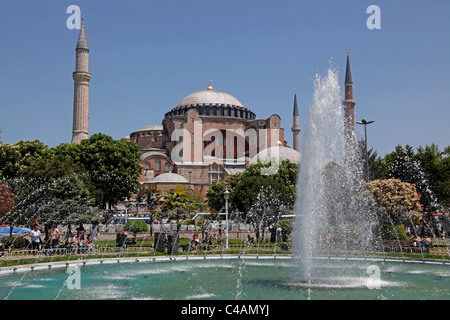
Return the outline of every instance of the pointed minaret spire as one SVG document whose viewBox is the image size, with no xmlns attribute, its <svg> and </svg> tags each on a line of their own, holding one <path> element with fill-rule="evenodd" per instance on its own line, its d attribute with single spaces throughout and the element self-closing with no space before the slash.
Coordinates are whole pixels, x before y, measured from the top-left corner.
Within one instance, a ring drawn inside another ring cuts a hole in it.
<svg viewBox="0 0 450 320">
<path fill-rule="evenodd" d="M 76 49 L 80 49 L 89 50 L 86 33 L 84 25 L 84 17 L 82 17 L 82 24 L 78 40 L 77 44 Z"/>
<path fill-rule="evenodd" d="M 91 78 L 91 75 L 88 70 L 89 58 L 89 51 L 85 29 L 84 24 L 84 17 L 82 18 L 82 24 L 75 51 L 76 51 L 76 61 L 75 72 L 73 72 L 74 86 L 73 122 L 73 128 L 72 143 L 78 144 L 83 140 L 88 138 L 89 105 L 89 82 Z"/>
<path fill-rule="evenodd" d="M 345 100 L 343 101 L 344 109 L 344 131 L 345 137 L 347 148 L 354 147 L 355 142 L 354 125 L 354 107 L 356 102 L 353 98 L 353 84 L 350 66 L 349 54 L 349 50 L 347 50 L 347 60 L 345 80 Z"/>
<path fill-rule="evenodd" d="M 349 50 L 347 50 L 347 60 L 346 71 L 345 80 L 345 84 L 353 84 L 352 79 L 350 64 L 349 55 Z"/>
<path fill-rule="evenodd" d="M 294 101 L 294 106 L 293 115 L 295 116 L 299 116 L 298 106 L 297 101 L 296 91 L 295 90 Z"/>
<path fill-rule="evenodd" d="M 293 118 L 293 126 L 291 129 L 293 133 L 293 147 L 296 151 L 300 152 L 300 143 L 299 134 L 301 130 L 300 126 L 299 125 L 299 114 L 297 100 L 296 92 L 295 90 L 294 99 Z"/>
</svg>

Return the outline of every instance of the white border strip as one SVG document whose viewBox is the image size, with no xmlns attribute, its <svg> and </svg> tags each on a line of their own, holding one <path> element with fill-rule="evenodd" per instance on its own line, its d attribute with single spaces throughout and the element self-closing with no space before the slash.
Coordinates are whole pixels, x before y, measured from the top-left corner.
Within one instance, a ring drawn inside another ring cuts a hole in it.
<svg viewBox="0 0 450 320">
<path fill-rule="evenodd" d="M 63 261 L 12 266 L 0 268 L 0 276 L 11 274 L 18 272 L 28 272 L 36 270 L 46 270 L 51 269 L 66 268 L 70 266 L 91 265 L 126 263 L 173 262 L 179 261 L 200 260 L 212 260 L 235 259 L 258 259 L 262 260 L 287 259 L 294 259 L 294 255 L 257 255 L 243 254 L 241 255 L 192 255 L 170 256 L 155 256 L 153 257 L 123 258 L 88 259 L 84 260 Z M 393 257 L 357 257 L 335 256 L 319 256 L 312 259 L 327 260 L 360 261 L 379 262 L 413 263 L 422 264 L 432 264 L 437 265 L 450 266 L 450 260 L 423 260 L 407 258 Z"/>
</svg>

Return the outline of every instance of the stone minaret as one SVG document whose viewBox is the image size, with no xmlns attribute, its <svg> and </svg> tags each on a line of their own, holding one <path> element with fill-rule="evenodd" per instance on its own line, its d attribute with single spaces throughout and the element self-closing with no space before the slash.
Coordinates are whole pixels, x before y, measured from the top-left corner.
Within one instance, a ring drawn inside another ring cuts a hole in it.
<svg viewBox="0 0 450 320">
<path fill-rule="evenodd" d="M 345 99 L 343 100 L 344 110 L 344 131 L 346 144 L 349 146 L 354 145 L 355 141 L 354 126 L 354 107 L 356 102 L 353 99 L 353 85 L 349 57 L 349 52 L 347 49 L 347 61 L 345 79 Z"/>
<path fill-rule="evenodd" d="M 301 130 L 300 126 L 299 125 L 299 113 L 298 109 L 296 93 L 295 92 L 294 99 L 293 119 L 293 126 L 291 129 L 293 133 L 293 147 L 296 151 L 300 152 L 300 139 L 299 134 Z"/>
<path fill-rule="evenodd" d="M 83 140 L 88 138 L 89 103 L 89 82 L 91 78 L 91 75 L 88 71 L 89 49 L 84 24 L 84 17 L 82 18 L 82 24 L 76 48 L 76 69 L 73 73 L 74 85 L 74 97 L 73 120 L 73 130 L 72 143 L 78 144 Z"/>
</svg>

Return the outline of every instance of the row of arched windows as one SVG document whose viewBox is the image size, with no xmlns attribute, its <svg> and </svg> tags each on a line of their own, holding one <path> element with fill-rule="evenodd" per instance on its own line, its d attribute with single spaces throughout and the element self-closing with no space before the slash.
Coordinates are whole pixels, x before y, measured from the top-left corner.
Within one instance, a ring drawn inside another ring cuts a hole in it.
<svg viewBox="0 0 450 320">
<path fill-rule="evenodd" d="M 160 158 L 156 158 L 155 160 L 154 158 L 154 165 L 153 169 L 152 166 L 151 162 L 145 162 L 144 169 L 147 170 L 153 170 L 157 172 L 161 172 L 161 160 Z M 170 162 L 165 162 L 164 167 L 164 172 L 171 172 L 172 170 L 172 166 Z"/>
<path fill-rule="evenodd" d="M 240 107 L 232 106 L 195 106 L 196 110 L 198 111 L 200 116 L 224 116 L 240 118 L 245 119 L 249 119 L 251 120 L 256 118 L 256 115 L 251 111 L 247 109 L 241 109 Z M 183 115 L 194 106 L 187 106 L 178 108 L 166 113 L 165 118 L 171 117 L 172 116 Z"/>
</svg>

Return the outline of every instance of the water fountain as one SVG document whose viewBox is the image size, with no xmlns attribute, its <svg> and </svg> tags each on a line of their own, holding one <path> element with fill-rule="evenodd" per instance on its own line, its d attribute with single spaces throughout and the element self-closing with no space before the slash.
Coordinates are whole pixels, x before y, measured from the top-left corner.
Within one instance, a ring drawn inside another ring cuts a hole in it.
<svg viewBox="0 0 450 320">
<path fill-rule="evenodd" d="M 297 190 L 297 197 L 295 209 L 296 216 L 294 244 L 294 255 L 298 261 L 299 269 L 293 281 L 306 282 L 310 283 L 318 280 L 311 274 L 313 257 L 319 255 L 325 245 L 338 245 L 340 249 L 366 251 L 375 244 L 371 230 L 375 222 L 374 216 L 371 208 L 361 192 L 363 181 L 363 169 L 351 141 L 345 141 L 343 111 L 337 72 L 330 68 L 325 78 L 316 77 L 313 102 L 309 111 L 309 116 L 303 142 L 302 162 L 298 178 Z"/>
</svg>

